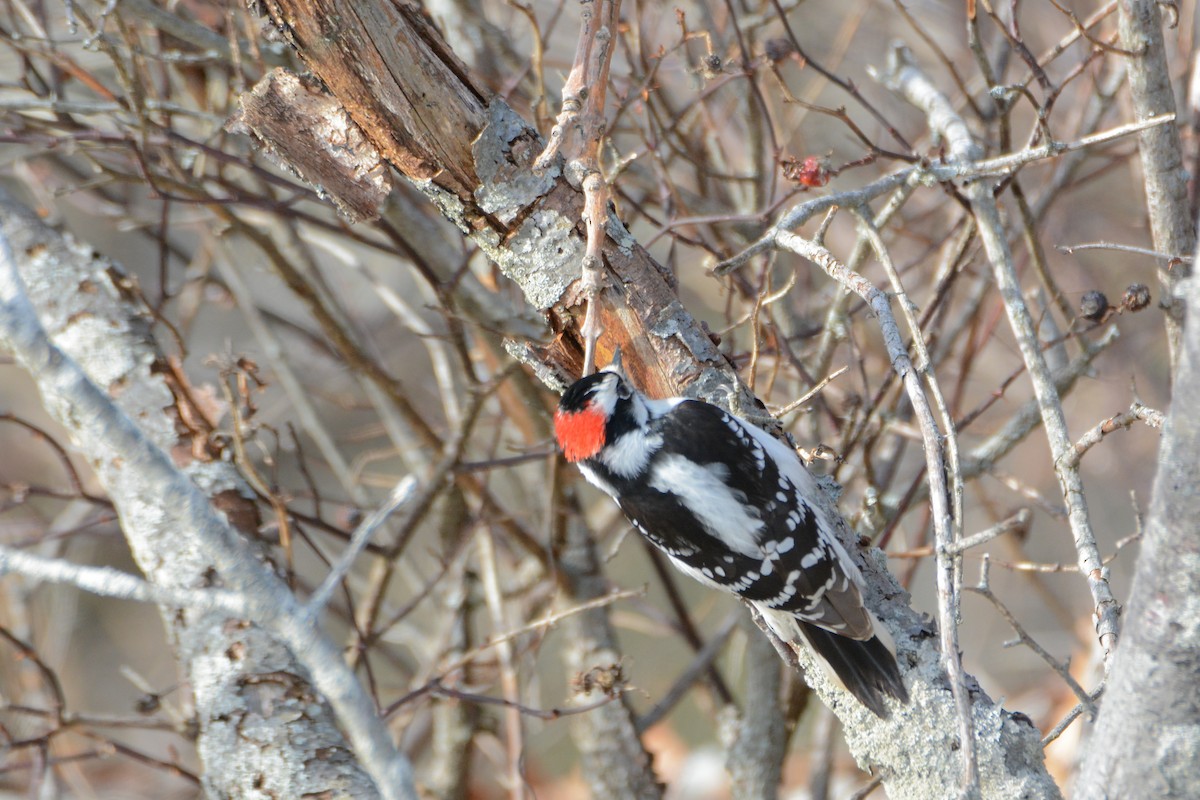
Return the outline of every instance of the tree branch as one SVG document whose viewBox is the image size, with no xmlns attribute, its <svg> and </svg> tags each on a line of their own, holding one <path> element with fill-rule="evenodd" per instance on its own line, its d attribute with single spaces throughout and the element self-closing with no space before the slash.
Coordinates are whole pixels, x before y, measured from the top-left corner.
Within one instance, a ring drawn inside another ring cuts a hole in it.
<svg viewBox="0 0 1200 800">
<path fill-rule="evenodd" d="M 583 207 L 580 193 L 555 172 L 534 176 L 532 159 L 541 151 L 540 138 L 498 99 L 485 99 L 481 129 L 447 131 L 461 140 L 423 149 L 421 136 L 392 133 L 373 143 L 386 155 L 389 141 L 403 140 L 416 150 L 395 164 L 521 288 L 529 304 L 545 313 L 556 340 L 544 350 L 515 344 L 512 348 L 548 384 L 559 387 L 583 372 L 579 277 L 584 241 L 577 225 Z M 902 662 L 917 665 L 906 674 L 913 685 L 913 703 L 882 723 L 826 678 L 805 651 L 798 654 L 810 681 L 843 720 L 851 748 L 862 764 L 880 768 L 894 797 L 928 797 L 955 782 L 964 742 L 936 649 L 921 618 L 906 605 L 904 592 L 868 554 L 868 601 L 894 633 Z M 652 396 L 671 396 L 686 386 L 688 394 L 728 403 L 733 374 L 707 335 L 676 299 L 673 285 L 615 218 L 610 218 L 602 258 L 612 278 L 598 297 L 605 335 L 599 346 L 602 354 L 620 344 L 635 383 Z M 974 729 L 987 748 L 981 751 L 979 766 L 984 790 L 996 796 L 1057 797 L 1057 789 L 1043 768 L 1038 732 L 1013 718 L 979 692 L 970 708 Z M 626 770 L 644 759 L 618 702 L 574 718 L 576 726 L 589 726 L 583 759 L 588 780 L 597 794 L 611 794 L 623 779 L 626 795 L 658 792 Z M 307 64 L 338 96 L 354 119 L 372 105 L 351 93 L 341 96 L 346 45 L 379 36 L 362 30 L 366 17 L 349 13 L 327 22 L 320 41 L 307 36 L 292 36 Z M 609 654 L 602 627 L 580 631 L 572 667 L 596 663 L 593 654 Z M 460 103 L 471 108 L 481 101 L 468 80 L 439 84 L 439 108 Z M 272 22 L 285 27 L 307 12 L 308 2 L 271 3 Z M 472 165 L 441 164 L 436 177 L 408 169 L 411 163 L 428 165 L 470 152 Z M 428 35 L 399 15 L 387 35 L 417 41 Z M 394 75 L 415 76 L 422 61 L 400 59 L 383 65 Z M 914 175 L 909 173 L 887 180 L 885 189 L 898 187 Z M 364 114 L 359 123 L 372 141 L 371 126 L 380 123 Z M 475 174 L 479 183 L 473 187 L 453 177 Z M 394 52 L 408 54 L 417 46 L 406 41 Z M 745 395 L 739 405 L 750 409 L 755 402 Z M 465 112 L 449 110 L 450 118 L 465 119 Z M 406 110 L 396 115 L 402 121 L 415 111 Z"/>
<path fill-rule="evenodd" d="M 135 558 L 155 583 L 180 588 L 202 585 L 212 570 L 245 601 L 248 618 L 271 633 L 229 623 L 227 615 L 188 607 L 162 610 L 177 640 L 179 655 L 195 691 L 201 731 L 201 757 L 223 767 L 205 771 L 208 791 L 226 796 L 241 796 L 245 774 L 258 775 L 278 793 L 294 796 L 327 790 L 375 795 L 369 779 L 352 760 L 336 755 L 347 743 L 333 723 L 330 706 L 348 733 L 349 745 L 383 797 L 415 799 L 409 763 L 397 753 L 374 705 L 345 665 L 340 649 L 314 626 L 286 586 L 245 543 L 201 491 L 239 493 L 241 485 L 227 463 L 192 463 L 186 476 L 163 450 L 178 445 L 173 422 L 163 409 L 174 406 L 171 392 L 150 367 L 158 356 L 145 338 L 144 320 L 124 301 L 114 268 L 42 225 L 35 215 L 4 194 L 0 199 L 0 339 L 39 383 L 48 410 L 69 429 L 113 501 Z M 242 732 L 259 716 L 272 741 L 251 746 Z M 120 408 L 96 383 L 120 390 Z M 315 688 L 330 704 L 318 702 Z M 63 285 L 81 290 L 64 294 Z"/>
<path fill-rule="evenodd" d="M 1196 226 L 1188 191 L 1189 175 L 1185 167 L 1178 128 L 1172 125 L 1146 129 L 1139 133 L 1138 140 L 1153 246 L 1157 251 L 1178 256 L 1190 255 L 1196 249 Z M 1167 61 L 1159 3 L 1154 0 L 1120 0 L 1118 6 L 1121 48 L 1133 54 L 1128 59 L 1129 84 L 1135 118 L 1140 120 L 1176 112 L 1175 94 Z M 1163 302 L 1169 354 L 1173 366 L 1178 361 L 1185 306 L 1184 299 L 1176 296 L 1180 281 L 1191 274 L 1191 264 L 1173 259 L 1159 264 L 1158 276 L 1164 292 Z"/>
<path fill-rule="evenodd" d="M 993 194 L 995 180 L 982 179 L 968 184 L 965 189 L 1011 326 L 1032 381 L 1065 502 L 1081 570 L 1086 577 L 1093 598 L 1097 634 L 1107 665 L 1119 633 L 1119 606 L 1112 592 L 1091 524 L 1081 476 L 1065 457 L 1072 447 L 1060 398 L 1054 380 L 1041 349 L 1033 321 L 1023 297 L 1008 243 Z M 927 114 L 931 128 L 946 140 L 949 151 L 958 162 L 967 163 L 978 161 L 983 155 L 964 122 L 946 98 L 916 66 L 910 53 L 901 45 L 892 50 L 885 84 Z"/>
</svg>

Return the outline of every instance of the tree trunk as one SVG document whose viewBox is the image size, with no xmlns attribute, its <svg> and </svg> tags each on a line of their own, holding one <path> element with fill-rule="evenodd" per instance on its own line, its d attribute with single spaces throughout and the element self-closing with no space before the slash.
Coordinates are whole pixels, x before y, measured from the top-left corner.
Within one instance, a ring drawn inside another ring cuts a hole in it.
<svg viewBox="0 0 1200 800">
<path fill-rule="evenodd" d="M 1172 395 L 1174 401 L 1166 423 L 1150 510 L 1123 629 L 1088 750 L 1076 784 L 1077 798 L 1194 798 L 1200 785 L 1200 525 L 1200 422 L 1194 399 L 1200 395 L 1200 286 L 1194 278 L 1180 283 L 1187 313 Z"/>
<path fill-rule="evenodd" d="M 1191 274 L 1191 265 L 1181 258 L 1195 250 L 1196 240 L 1193 211 L 1190 207 L 1188 188 L 1189 174 L 1184 166 L 1181 141 L 1177 125 L 1162 125 L 1142 131 L 1138 138 L 1147 210 L 1154 249 L 1161 253 L 1158 274 L 1164 292 L 1163 301 L 1169 353 L 1172 365 L 1176 367 L 1180 358 L 1185 300 L 1178 296 L 1179 281 Z M 1128 69 L 1131 97 L 1136 118 L 1145 119 L 1176 111 L 1175 95 L 1167 60 L 1159 3 L 1154 0 L 1123 0 L 1118 4 L 1121 47 L 1131 52 Z"/>
</svg>

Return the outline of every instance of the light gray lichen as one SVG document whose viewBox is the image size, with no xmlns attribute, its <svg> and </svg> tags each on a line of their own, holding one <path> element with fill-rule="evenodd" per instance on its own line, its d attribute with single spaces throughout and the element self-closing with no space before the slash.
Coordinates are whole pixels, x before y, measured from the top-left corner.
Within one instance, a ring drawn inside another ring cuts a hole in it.
<svg viewBox="0 0 1200 800">
<path fill-rule="evenodd" d="M 474 195 L 480 209 L 506 223 L 510 222 L 538 198 L 551 190 L 560 173 L 557 164 L 539 175 L 519 162 L 512 150 L 512 143 L 523 136 L 531 149 L 541 142 L 522 119 L 506 103 L 494 102 L 488 107 L 489 121 L 473 143 L 472 152 L 479 183 Z"/>
<path fill-rule="evenodd" d="M 650 332 L 664 339 L 676 337 L 699 362 L 715 362 L 719 360 L 719 353 L 715 345 L 696 323 L 678 299 L 673 301 L 663 309 L 650 327 Z"/>
<path fill-rule="evenodd" d="M 545 310 L 559 302 L 563 294 L 572 283 L 579 278 L 583 254 L 583 242 L 573 234 L 576 221 L 554 210 L 543 209 L 534 212 L 509 243 L 508 251 L 500 251 L 496 260 L 504 274 L 521 287 L 528 302 L 539 310 Z"/>
</svg>

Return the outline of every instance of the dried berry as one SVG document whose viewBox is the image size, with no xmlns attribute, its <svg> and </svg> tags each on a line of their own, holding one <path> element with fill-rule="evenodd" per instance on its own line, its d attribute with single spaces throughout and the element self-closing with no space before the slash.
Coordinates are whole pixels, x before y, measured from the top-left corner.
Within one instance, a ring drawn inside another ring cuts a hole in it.
<svg viewBox="0 0 1200 800">
<path fill-rule="evenodd" d="M 1109 309 L 1109 303 L 1107 298 L 1101 291 L 1091 290 L 1083 294 L 1080 303 L 1080 315 L 1082 318 L 1094 321 L 1100 321 Z"/>
<path fill-rule="evenodd" d="M 780 162 L 785 177 L 802 185 L 810 188 L 824 186 L 829 182 L 831 175 L 827 159 L 816 156 L 809 156 L 801 161 L 790 157 Z"/>
<path fill-rule="evenodd" d="M 1128 286 L 1123 297 L 1122 302 L 1123 307 L 1132 312 L 1137 312 L 1147 307 L 1151 300 L 1150 288 L 1144 284 L 1139 283 L 1135 283 Z"/>
<path fill-rule="evenodd" d="M 791 55 L 795 52 L 795 47 L 791 41 L 785 38 L 775 38 L 766 41 L 764 45 L 764 53 L 766 57 L 770 62 L 774 63 L 778 62 Z"/>
<path fill-rule="evenodd" d="M 161 706 L 161 696 L 153 693 L 143 695 L 136 700 L 135 707 L 138 713 L 145 714 L 153 713 L 159 710 Z"/>
<path fill-rule="evenodd" d="M 712 79 L 720 75 L 724 67 L 724 63 L 720 55 L 713 53 L 709 53 L 702 61 L 700 71 L 705 79 Z"/>
</svg>

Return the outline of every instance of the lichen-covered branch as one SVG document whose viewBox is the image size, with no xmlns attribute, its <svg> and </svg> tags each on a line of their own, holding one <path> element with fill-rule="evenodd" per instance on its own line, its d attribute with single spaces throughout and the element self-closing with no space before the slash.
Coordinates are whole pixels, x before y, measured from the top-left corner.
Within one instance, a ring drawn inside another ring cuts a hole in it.
<svg viewBox="0 0 1200 800">
<path fill-rule="evenodd" d="M 468 109 L 484 103 L 478 128 L 442 131 L 460 139 L 441 143 L 436 151 L 422 147 L 421 137 L 391 132 L 375 144 L 387 158 L 388 142 L 403 141 L 415 150 L 394 162 L 520 287 L 530 305 L 545 313 L 556 339 L 546 349 L 511 348 L 551 385 L 573 378 L 583 371 L 579 310 L 583 296 L 577 279 L 585 242 L 577 227 L 583 197 L 555 171 L 535 175 L 532 162 L 541 149 L 539 137 L 498 98 L 480 98 L 469 81 L 439 84 L 440 107 L 461 102 Z M 803 651 L 798 655 L 810 678 L 844 722 L 849 743 L 862 764 L 880 769 L 894 798 L 927 797 L 957 783 L 963 743 L 954 702 L 946 687 L 938 651 L 920 618 L 906 605 L 903 592 L 878 564 L 868 565 L 871 601 L 877 611 L 886 606 L 886 620 L 898 640 L 902 661 L 915 666 L 907 675 L 913 686 L 913 705 L 883 723 L 834 687 Z M 725 402 L 732 375 L 707 334 L 677 301 L 671 279 L 646 255 L 615 218 L 610 218 L 602 255 L 611 279 L 598 298 L 605 332 L 600 351 L 621 347 L 635 383 L 651 395 L 669 396 L 685 385 L 689 393 Z M 975 733 L 988 746 L 979 756 L 980 782 L 989 796 L 1057 797 L 1058 792 L 1042 765 L 1038 733 L 978 693 L 970 707 Z M 320 76 L 373 140 L 372 126 L 380 123 L 364 111 L 379 101 L 357 96 L 371 87 L 360 76 L 348 81 L 342 73 L 363 68 L 344 64 L 344 50 L 327 42 L 372 40 L 369 14 L 344 14 L 328 23 L 319 40 L 299 22 L 310 4 L 293 0 L 268 4 L 273 22 L 282 27 L 309 67 Z M 583 755 L 594 789 L 618 786 L 620 777 L 651 791 L 632 776 L 614 771 L 616 763 L 629 764 L 624 716 L 614 702 L 587 715 L 595 741 Z M 413 76 L 412 97 L 424 92 L 418 70 L 421 60 L 404 60 L 414 43 L 405 41 L 381 67 L 396 75 Z M 429 33 L 407 25 L 406 15 L 394 16 L 388 35 L 424 42 Z M 442 172 L 412 171 L 407 164 L 429 165 L 470 151 L 472 164 L 443 164 Z M 890 178 L 878 192 L 901 186 L 913 173 Z M 474 185 L 455 179 L 468 174 L 478 177 Z M 466 119 L 468 113 L 450 109 L 450 118 Z M 616 738 L 608 747 L 596 749 L 608 735 Z M 441 53 L 440 45 L 428 45 L 428 53 Z"/>
<path fill-rule="evenodd" d="M 227 522 L 243 503 L 244 484 L 227 462 L 190 461 L 180 470 L 167 454 L 181 445 L 170 410 L 176 401 L 156 365 L 163 360 L 149 339 L 147 317 L 122 286 L 122 276 L 112 264 L 45 226 L 33 213 L 5 194 L 0 196 L 0 339 L 38 382 L 46 407 L 71 433 L 115 505 L 132 552 L 145 575 L 156 584 L 183 589 L 204 585 L 214 575 L 243 600 L 250 623 L 202 606 L 163 607 L 163 613 L 195 698 L 201 758 L 210 766 L 203 779 L 210 794 L 240 798 L 256 784 L 286 797 L 330 792 L 361 797 L 414 798 L 410 767 L 395 749 L 369 698 L 346 668 L 339 649 L 315 627 L 292 593 Z"/>
<path fill-rule="evenodd" d="M 310 0 L 274 0 L 264 5 L 271 18 L 383 156 L 408 177 L 521 288 L 529 304 L 545 314 L 555 338 L 536 358 L 559 383 L 583 373 L 583 312 L 587 309 L 579 270 L 588 244 L 576 227 L 584 212 L 584 197 L 553 166 L 540 174 L 532 167 L 544 147 L 540 136 L 501 100 L 481 89 L 415 9 L 403 2 L 358 4 L 333 13 Z M 611 278 L 598 295 L 599 327 L 605 331 L 596 356 L 604 364 L 619 345 L 636 383 L 651 395 L 670 396 L 688 384 L 701 396 L 732 380 L 706 331 L 680 307 L 670 279 L 613 216 L 609 216 L 599 255 Z M 372 42 L 372 59 L 358 60 L 355 42 Z M 438 98 L 435 115 L 421 101 L 434 95 Z"/>
</svg>

